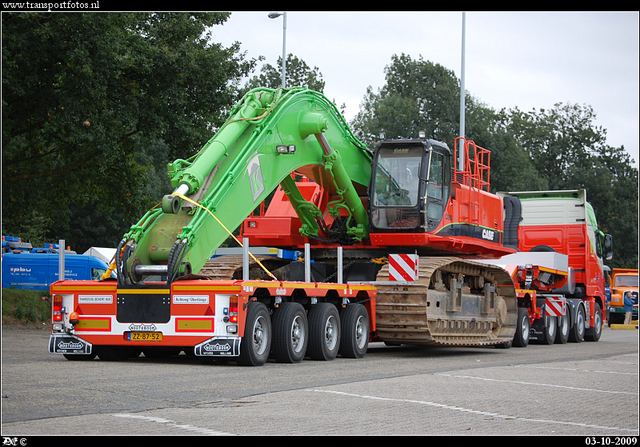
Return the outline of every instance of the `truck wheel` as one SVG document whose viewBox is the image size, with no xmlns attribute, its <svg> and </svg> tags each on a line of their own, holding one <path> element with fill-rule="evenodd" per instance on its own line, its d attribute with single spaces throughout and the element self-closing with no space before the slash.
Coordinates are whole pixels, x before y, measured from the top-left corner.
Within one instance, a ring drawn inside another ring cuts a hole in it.
<svg viewBox="0 0 640 447">
<path fill-rule="evenodd" d="M 337 309 L 332 303 L 319 303 L 312 306 L 308 314 L 309 326 L 309 337 L 308 354 L 312 360 L 333 360 L 338 354 L 340 339 L 340 317 Z"/>
<path fill-rule="evenodd" d="M 602 333 L 602 328 L 603 322 L 600 305 L 597 303 L 595 303 L 594 309 L 594 326 L 589 328 L 585 332 L 585 340 L 598 342 L 600 338 Z"/>
<path fill-rule="evenodd" d="M 569 336 L 569 314 L 565 312 L 565 316 L 557 317 L 558 324 L 557 325 L 557 333 L 555 341 L 556 343 L 565 344 L 567 343 Z"/>
<path fill-rule="evenodd" d="M 529 344 L 530 324 L 529 313 L 527 309 L 522 307 L 518 309 L 518 314 L 517 321 L 516 330 L 512 345 L 515 347 L 525 347 Z"/>
<path fill-rule="evenodd" d="M 583 341 L 585 332 L 585 326 L 584 328 L 585 320 L 585 312 L 583 307 L 579 304 L 577 311 L 575 322 L 569 333 L 569 341 L 579 343 Z"/>
<path fill-rule="evenodd" d="M 555 316 L 544 316 L 546 324 L 544 330 L 543 343 L 545 344 L 552 345 L 555 341 L 557 329 L 557 320 Z"/>
<path fill-rule="evenodd" d="M 246 318 L 244 334 L 240 346 L 240 355 L 237 361 L 238 364 L 244 366 L 262 366 L 268 359 L 270 352 L 272 336 L 271 323 L 271 319 L 267 308 L 264 304 L 257 302 L 250 302 L 248 306 Z"/>
<path fill-rule="evenodd" d="M 285 302 L 274 312 L 272 324 L 274 333 L 273 348 L 274 357 L 277 362 L 286 363 L 296 363 L 302 361 L 306 353 L 308 341 L 308 328 L 305 308 L 301 304 L 293 302 Z"/>
<path fill-rule="evenodd" d="M 348 304 L 340 313 L 340 318 L 342 330 L 339 352 L 342 357 L 351 358 L 363 358 L 368 348 L 369 334 L 369 318 L 366 308 L 360 304 Z"/>
</svg>

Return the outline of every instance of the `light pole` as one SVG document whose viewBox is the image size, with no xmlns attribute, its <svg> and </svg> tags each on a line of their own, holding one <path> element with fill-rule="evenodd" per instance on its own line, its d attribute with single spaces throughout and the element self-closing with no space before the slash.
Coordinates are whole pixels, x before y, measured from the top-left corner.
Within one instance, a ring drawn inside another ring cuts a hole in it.
<svg viewBox="0 0 640 447">
<path fill-rule="evenodd" d="M 287 14 L 286 12 L 280 13 L 272 12 L 268 14 L 268 18 L 275 19 L 283 15 L 283 43 L 282 66 L 282 75 L 281 73 L 282 81 L 282 88 L 285 88 L 286 78 L 286 32 Z"/>
<path fill-rule="evenodd" d="M 466 23 L 466 13 L 462 11 L 462 47 L 461 56 L 461 81 L 460 104 L 460 137 L 465 137 L 465 45 Z M 462 140 L 460 140 L 459 159 L 459 170 L 463 171 L 464 157 L 464 144 Z"/>
</svg>

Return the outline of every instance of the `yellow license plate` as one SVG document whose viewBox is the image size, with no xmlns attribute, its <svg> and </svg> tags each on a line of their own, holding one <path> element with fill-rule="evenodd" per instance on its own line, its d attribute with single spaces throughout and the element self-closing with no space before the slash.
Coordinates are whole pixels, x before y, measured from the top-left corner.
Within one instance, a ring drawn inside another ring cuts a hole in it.
<svg viewBox="0 0 640 447">
<path fill-rule="evenodd" d="M 128 341 L 162 341 L 162 332 L 130 332 L 128 335 Z"/>
</svg>

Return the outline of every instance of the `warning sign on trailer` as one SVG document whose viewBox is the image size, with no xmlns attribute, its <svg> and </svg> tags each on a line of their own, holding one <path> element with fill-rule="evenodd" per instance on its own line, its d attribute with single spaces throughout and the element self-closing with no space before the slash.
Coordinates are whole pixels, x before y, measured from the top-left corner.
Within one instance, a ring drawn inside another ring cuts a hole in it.
<svg viewBox="0 0 640 447">
<path fill-rule="evenodd" d="M 546 307 L 546 316 L 564 316 L 566 313 L 566 300 L 563 298 L 550 297 L 546 297 L 545 303 Z"/>
<path fill-rule="evenodd" d="M 391 254 L 389 258 L 389 279 L 392 281 L 416 281 L 418 278 L 418 262 L 419 256 L 414 254 Z"/>
</svg>

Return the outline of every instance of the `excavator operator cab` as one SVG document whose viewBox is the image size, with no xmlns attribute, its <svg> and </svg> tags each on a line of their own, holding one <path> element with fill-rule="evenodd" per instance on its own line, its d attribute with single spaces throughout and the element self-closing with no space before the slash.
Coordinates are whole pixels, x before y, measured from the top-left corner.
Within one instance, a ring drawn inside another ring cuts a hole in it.
<svg viewBox="0 0 640 447">
<path fill-rule="evenodd" d="M 369 190 L 370 194 L 369 208 L 370 212 L 370 221 L 373 231 L 388 232 L 421 232 L 434 230 L 441 221 L 450 194 L 451 178 L 451 152 L 445 143 L 427 139 L 416 139 L 414 140 L 391 140 L 380 142 L 375 149 L 372 168 L 373 175 Z"/>
</svg>

